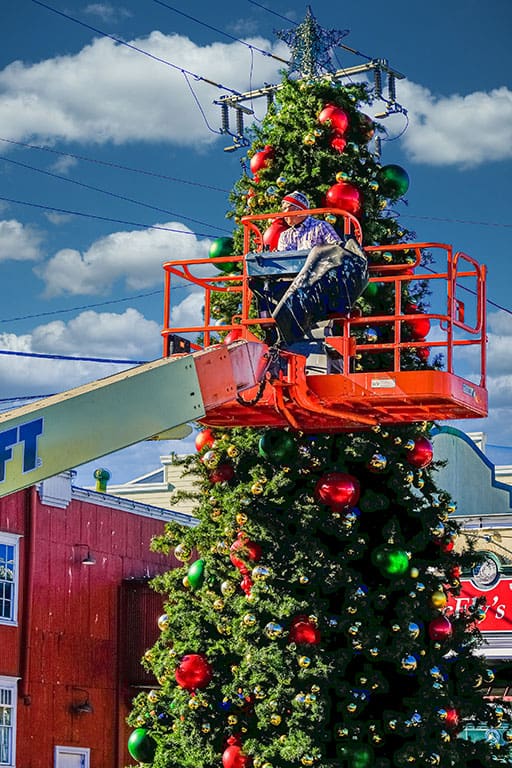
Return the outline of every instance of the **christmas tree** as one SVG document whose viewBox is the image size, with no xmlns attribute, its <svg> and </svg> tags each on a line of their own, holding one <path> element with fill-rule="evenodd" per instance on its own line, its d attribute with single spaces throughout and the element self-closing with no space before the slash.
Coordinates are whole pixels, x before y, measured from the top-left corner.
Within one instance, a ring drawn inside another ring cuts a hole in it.
<svg viewBox="0 0 512 768">
<path fill-rule="evenodd" d="M 436 485 L 429 422 L 380 426 L 350 433 L 309 435 L 289 429 L 202 429 L 197 438 L 197 454 L 186 460 L 187 470 L 196 476 L 197 527 L 186 529 L 171 523 L 152 546 L 175 556 L 182 565 L 155 579 L 154 587 L 165 595 L 166 611 L 159 620 L 160 638 L 143 659 L 160 686 L 135 698 L 130 723 L 135 727 L 128 745 L 133 758 L 160 768 L 295 768 L 299 766 L 360 768 L 401 766 L 486 767 L 507 756 L 496 744 L 466 741 L 458 736 L 466 723 L 506 726 L 509 714 L 482 696 L 494 677 L 480 651 L 482 640 L 477 626 L 484 608 L 478 604 L 457 616 L 447 614 L 448 597 L 459 592 L 462 569 L 475 563 L 474 551 L 457 552 L 453 500 Z M 264 121 L 255 128 L 246 171 L 231 195 L 235 253 L 242 252 L 241 218 L 246 212 L 275 212 L 284 191 L 302 190 L 318 208 L 326 198 L 332 205 L 349 211 L 361 221 L 365 245 L 407 243 L 413 237 L 389 211 L 407 190 L 407 174 L 400 167 L 383 165 L 374 143 L 382 130 L 364 111 L 375 95 L 367 83 L 342 85 L 328 70 L 324 54 L 342 33 L 323 33 L 310 13 L 289 39 L 294 57 Z M 356 303 L 360 315 L 393 312 L 392 285 L 371 286 Z M 402 283 L 403 300 L 420 311 L 428 299 L 426 286 Z M 403 354 L 402 365 L 416 370 L 441 365 L 441 360 L 429 361 L 421 347 Z M 387 353 L 360 355 L 359 370 L 385 370 Z M 236 297 L 226 292 L 214 309 L 220 319 L 236 313 Z M 424 338 L 427 330 L 410 327 L 411 338 Z M 275 245 L 275 229 L 266 233 L 266 244 Z M 393 251 L 377 257 L 389 263 L 395 256 Z"/>
</svg>

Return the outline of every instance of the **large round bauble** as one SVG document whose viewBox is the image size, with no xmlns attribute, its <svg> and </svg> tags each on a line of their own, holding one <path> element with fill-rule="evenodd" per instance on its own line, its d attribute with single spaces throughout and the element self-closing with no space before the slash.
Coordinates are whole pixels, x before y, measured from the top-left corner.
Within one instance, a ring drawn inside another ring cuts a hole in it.
<svg viewBox="0 0 512 768">
<path fill-rule="evenodd" d="M 414 467 L 419 469 L 427 467 L 433 461 L 433 447 L 431 442 L 425 437 L 421 436 L 415 439 L 413 448 L 407 453 L 407 461 Z"/>
<path fill-rule="evenodd" d="M 347 130 L 349 123 L 349 119 L 347 114 L 344 110 L 337 106 L 332 104 L 327 104 L 320 113 L 318 117 L 318 121 L 323 124 L 329 122 L 332 129 L 338 136 L 342 136 Z"/>
<path fill-rule="evenodd" d="M 334 207 L 348 212 L 356 216 L 360 214 L 361 210 L 362 198 L 361 194 L 357 188 L 351 184 L 346 182 L 339 182 L 328 188 L 325 198 L 326 207 Z"/>
<path fill-rule="evenodd" d="M 307 615 L 300 615 L 291 620 L 289 635 L 289 641 L 297 644 L 312 645 L 316 645 L 320 643 L 321 638 L 321 634 L 316 624 L 311 621 Z"/>
<path fill-rule="evenodd" d="M 439 616 L 432 620 L 429 625 L 428 628 L 429 637 L 434 641 L 439 642 L 448 640 L 453 635 L 453 628 L 449 619 L 445 616 Z"/>
<path fill-rule="evenodd" d="M 248 573 L 248 568 L 245 561 L 253 563 L 259 562 L 262 554 L 261 546 L 257 543 L 250 540 L 245 532 L 240 532 L 237 538 L 230 548 L 230 558 L 233 565 L 243 573 Z"/>
<path fill-rule="evenodd" d="M 259 151 L 254 154 L 250 161 L 250 169 L 253 174 L 257 174 L 261 170 L 268 167 L 269 161 L 273 159 L 274 155 L 274 148 L 270 145 L 266 145 L 263 149 Z"/>
<path fill-rule="evenodd" d="M 195 439 L 195 446 L 197 451 L 200 451 L 207 446 L 212 447 L 215 441 L 215 437 L 211 429 L 206 428 L 200 431 L 197 435 Z"/>
<path fill-rule="evenodd" d="M 213 675 L 211 666 L 203 654 L 187 654 L 181 659 L 180 663 L 175 672 L 176 681 L 179 686 L 187 690 L 192 691 L 206 687 L 212 679 Z"/>
<path fill-rule="evenodd" d="M 141 763 L 150 763 L 153 761 L 155 754 L 157 745 L 155 741 L 145 728 L 137 728 L 130 734 L 127 746 L 131 757 Z"/>
<path fill-rule="evenodd" d="M 373 550 L 371 558 L 373 563 L 378 567 L 382 574 L 390 578 L 398 578 L 408 572 L 409 564 L 409 558 L 406 551 L 396 546 L 390 545 L 384 545 Z"/>
<path fill-rule="evenodd" d="M 232 237 L 221 237 L 214 240 L 211 245 L 209 251 L 209 258 L 215 258 L 232 255 L 233 254 L 234 242 Z M 215 263 L 216 268 L 223 272 L 231 272 L 234 268 L 235 264 L 231 262 Z"/>
<path fill-rule="evenodd" d="M 362 744 L 351 748 L 349 758 L 349 768 L 370 768 L 374 763 L 375 758 L 373 750 L 371 746 Z"/>
<path fill-rule="evenodd" d="M 242 748 L 235 737 L 230 737 L 228 740 L 228 745 L 222 755 L 222 760 L 223 768 L 249 768 L 252 764 L 252 758 L 249 756 L 243 753 Z"/>
<path fill-rule="evenodd" d="M 234 469 L 232 465 L 227 463 L 223 463 L 218 465 L 212 472 L 210 475 L 210 480 L 213 484 L 224 482 L 229 482 L 234 476 Z"/>
<path fill-rule="evenodd" d="M 289 228 L 284 219 L 275 219 L 265 231 L 263 235 L 263 243 L 271 251 L 277 250 L 280 234 Z"/>
<path fill-rule="evenodd" d="M 315 487 L 315 496 L 318 501 L 332 507 L 342 508 L 353 506 L 358 502 L 360 494 L 360 486 L 357 478 L 347 473 L 335 472 L 330 472 L 321 477 L 318 481 Z"/>
<path fill-rule="evenodd" d="M 380 190 L 385 197 L 394 198 L 399 198 L 406 194 L 409 187 L 409 178 L 407 172 L 401 167 L 394 164 L 382 166 L 377 175 Z"/>
<path fill-rule="evenodd" d="M 205 577 L 205 561 L 202 559 L 198 559 L 189 566 L 187 573 L 188 583 L 192 589 L 199 589 L 203 585 Z"/>
<path fill-rule="evenodd" d="M 407 321 L 406 323 L 411 335 L 414 340 L 423 340 L 428 334 L 430 330 L 430 318 L 421 315 L 416 318 Z"/>
<path fill-rule="evenodd" d="M 295 457 L 297 453 L 297 447 L 294 439 L 292 435 L 285 431 L 277 429 L 272 429 L 261 436 L 258 449 L 260 456 L 270 461 L 281 462 L 291 462 Z"/>
</svg>

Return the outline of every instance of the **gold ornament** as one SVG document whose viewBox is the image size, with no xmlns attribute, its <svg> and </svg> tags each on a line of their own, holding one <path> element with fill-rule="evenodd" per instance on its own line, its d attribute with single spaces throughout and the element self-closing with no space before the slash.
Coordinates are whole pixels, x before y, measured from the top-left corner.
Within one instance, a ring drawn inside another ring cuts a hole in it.
<svg viewBox="0 0 512 768">
<path fill-rule="evenodd" d="M 313 133 L 309 133 L 304 136 L 303 141 L 304 145 L 309 146 L 313 146 L 316 142 L 316 138 L 314 134 Z"/>
<path fill-rule="evenodd" d="M 242 526 L 246 524 L 248 519 L 248 518 L 247 514 L 243 513 L 238 513 L 236 516 L 236 521 L 238 525 Z"/>
<path fill-rule="evenodd" d="M 382 253 L 382 260 L 386 263 L 388 264 L 392 262 L 393 260 L 393 256 L 391 252 L 387 251 Z"/>
<path fill-rule="evenodd" d="M 218 520 L 222 515 L 222 510 L 219 508 L 214 508 L 211 512 L 209 517 L 213 520 Z"/>
<path fill-rule="evenodd" d="M 219 612 L 223 610 L 224 608 L 224 602 L 221 598 L 217 598 L 213 603 L 213 608 L 214 610 Z"/>
<path fill-rule="evenodd" d="M 304 755 L 301 759 L 301 764 L 307 767 L 312 766 L 314 763 L 314 758 L 310 755 Z"/>
<path fill-rule="evenodd" d="M 206 733 L 210 733 L 211 729 L 211 727 L 210 723 L 203 723 L 201 726 L 201 731 L 206 734 Z"/>
<path fill-rule="evenodd" d="M 254 495 L 260 495 L 264 492 L 263 485 L 259 482 L 255 482 L 251 487 L 251 493 Z"/>
<path fill-rule="evenodd" d="M 243 623 L 247 626 L 253 626 L 256 622 L 256 618 L 254 614 L 249 613 L 244 615 L 243 619 Z"/>
<path fill-rule="evenodd" d="M 331 225 L 333 226 L 336 222 L 337 221 L 337 217 L 333 214 L 331 213 L 329 213 L 325 215 L 325 221 Z"/>
<path fill-rule="evenodd" d="M 375 192 L 379 189 L 379 185 L 377 181 L 374 180 L 369 183 L 369 188 L 370 190 Z"/>
<path fill-rule="evenodd" d="M 229 715 L 227 719 L 228 724 L 231 725 L 236 725 L 238 722 L 238 717 L 235 715 Z"/>
<path fill-rule="evenodd" d="M 229 597 L 236 593 L 236 586 L 233 582 L 229 581 L 225 581 L 221 583 L 220 590 L 224 597 Z"/>
<path fill-rule="evenodd" d="M 311 658 L 307 656 L 303 655 L 305 656 L 300 656 L 298 660 L 298 663 L 301 668 L 309 668 L 311 664 Z"/>
<path fill-rule="evenodd" d="M 282 188 L 287 185 L 288 182 L 286 177 L 282 175 L 281 175 L 276 179 L 276 183 L 278 187 Z"/>
<path fill-rule="evenodd" d="M 343 171 L 339 171 L 336 175 L 336 182 L 340 183 L 341 182 L 346 182 L 350 179 L 349 174 Z"/>
<path fill-rule="evenodd" d="M 437 609 L 442 609 L 446 606 L 448 601 L 445 592 L 441 590 L 437 590 L 432 593 L 430 600 L 433 607 Z"/>
<path fill-rule="evenodd" d="M 256 581 L 266 581 L 270 577 L 271 573 L 269 569 L 263 566 L 257 566 L 252 569 L 251 576 Z"/>
<path fill-rule="evenodd" d="M 149 649 L 145 651 L 144 655 L 144 659 L 149 662 L 153 660 L 154 658 L 154 654 L 152 650 L 153 649 Z"/>
<path fill-rule="evenodd" d="M 170 621 L 170 617 L 166 614 L 162 614 L 159 618 L 157 622 L 159 628 L 162 632 L 168 628 Z"/>
<path fill-rule="evenodd" d="M 230 458 L 234 458 L 239 455 L 238 454 L 239 452 L 237 447 L 233 445 L 229 445 L 227 449 L 227 454 Z"/>
<path fill-rule="evenodd" d="M 197 710 L 200 706 L 200 704 L 197 698 L 193 697 L 189 699 L 188 703 L 188 707 L 192 710 Z"/>
<path fill-rule="evenodd" d="M 258 684 L 253 690 L 256 699 L 262 699 L 264 698 L 264 694 L 263 689 Z"/>
<path fill-rule="evenodd" d="M 187 545 L 182 543 L 177 546 L 174 550 L 174 555 L 177 560 L 181 562 L 186 562 L 190 560 L 191 556 L 191 548 Z"/>
<path fill-rule="evenodd" d="M 270 723 L 275 726 L 279 726 L 282 720 L 281 716 L 279 714 L 275 713 L 271 715 L 270 719 Z"/>
<path fill-rule="evenodd" d="M 219 456 L 217 452 L 212 450 L 208 450 L 203 456 L 201 460 L 206 467 L 210 469 L 214 469 L 217 465 L 219 461 Z"/>
<path fill-rule="evenodd" d="M 187 589 L 190 588 L 190 583 L 188 577 L 188 575 L 185 575 L 182 580 L 182 582 L 183 586 Z"/>
<path fill-rule="evenodd" d="M 276 622 L 268 622 L 264 629 L 264 632 L 269 639 L 277 639 L 282 636 L 284 631 L 283 626 Z"/>
<path fill-rule="evenodd" d="M 152 703 L 156 703 L 158 700 L 159 696 L 158 691 L 154 690 L 150 690 L 147 695 L 147 698 L 148 702 Z"/>
</svg>

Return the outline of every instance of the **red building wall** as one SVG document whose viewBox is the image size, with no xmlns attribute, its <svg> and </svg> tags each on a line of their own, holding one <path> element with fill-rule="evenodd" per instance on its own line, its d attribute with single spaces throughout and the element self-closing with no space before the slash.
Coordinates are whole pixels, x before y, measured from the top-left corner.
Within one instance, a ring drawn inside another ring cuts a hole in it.
<svg viewBox="0 0 512 768">
<path fill-rule="evenodd" d="M 0 675 L 20 677 L 18 692 L 16 765 L 25 768 L 48 768 L 53 765 L 55 745 L 91 748 L 91 768 L 115 768 L 132 763 L 126 750 L 128 730 L 124 723 L 130 699 L 138 691 L 127 687 L 120 673 L 126 666 L 124 655 L 127 645 L 120 624 L 120 593 L 123 580 L 146 578 L 176 565 L 176 560 L 149 551 L 150 539 L 163 531 L 163 520 L 73 499 L 65 509 L 42 504 L 34 488 L 0 499 L 0 531 L 21 534 L 18 627 L 0 625 Z M 76 714 L 71 706 L 86 699 L 87 694 L 94 712 Z M 87 545 L 97 561 L 88 567 L 81 562 L 87 552 Z M 145 619 L 142 615 L 135 619 L 135 625 Z M 132 632 L 140 632 L 140 627 L 134 626 Z"/>
</svg>

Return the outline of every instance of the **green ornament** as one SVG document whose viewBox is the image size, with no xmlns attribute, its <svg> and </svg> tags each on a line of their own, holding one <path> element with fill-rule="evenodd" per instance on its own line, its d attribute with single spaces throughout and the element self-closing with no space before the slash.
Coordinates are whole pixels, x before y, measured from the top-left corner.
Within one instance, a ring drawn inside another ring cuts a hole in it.
<svg viewBox="0 0 512 768">
<path fill-rule="evenodd" d="M 128 751 L 133 758 L 139 762 L 144 763 L 151 763 L 154 758 L 156 750 L 156 742 L 145 728 L 136 728 L 131 734 L 128 740 Z"/>
<path fill-rule="evenodd" d="M 374 753 L 371 747 L 367 745 L 360 745 L 350 750 L 349 763 L 350 768 L 368 768 L 374 764 Z"/>
<path fill-rule="evenodd" d="M 364 291 L 364 296 L 368 299 L 375 299 L 379 291 L 379 283 L 375 282 L 369 282 L 367 286 Z"/>
<path fill-rule="evenodd" d="M 290 462 L 295 458 L 297 449 L 294 437 L 284 430 L 272 429 L 265 433 L 260 439 L 258 448 L 260 456 L 271 461 L 281 462 L 286 461 Z"/>
<path fill-rule="evenodd" d="M 379 170 L 377 178 L 382 193 L 387 197 L 396 199 L 405 195 L 409 187 L 409 178 L 407 173 L 404 169 L 397 165 L 392 164 L 383 167 Z"/>
<path fill-rule="evenodd" d="M 209 250 L 209 257 L 214 258 L 226 256 L 233 254 L 234 242 L 232 237 L 221 237 L 214 240 Z M 217 263 L 215 265 L 220 271 L 228 273 L 234 269 L 235 264 L 231 262 Z"/>
<path fill-rule="evenodd" d="M 409 565 L 409 558 L 406 552 L 398 547 L 390 545 L 386 545 L 376 548 L 372 554 L 372 562 L 378 567 L 382 574 L 390 578 L 394 578 L 402 576 L 408 571 Z"/>
<path fill-rule="evenodd" d="M 199 589 L 203 585 L 205 577 L 205 562 L 202 558 L 192 563 L 188 569 L 187 576 L 189 584 L 192 589 Z"/>
</svg>

